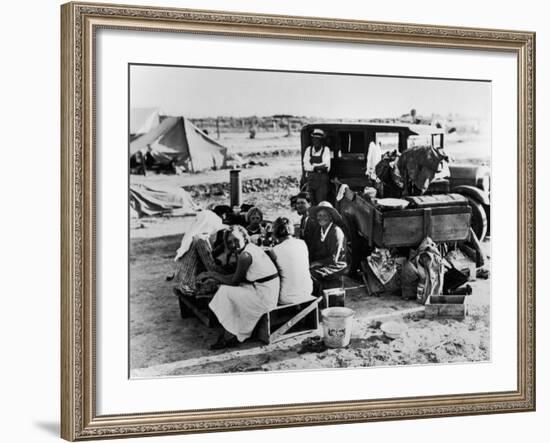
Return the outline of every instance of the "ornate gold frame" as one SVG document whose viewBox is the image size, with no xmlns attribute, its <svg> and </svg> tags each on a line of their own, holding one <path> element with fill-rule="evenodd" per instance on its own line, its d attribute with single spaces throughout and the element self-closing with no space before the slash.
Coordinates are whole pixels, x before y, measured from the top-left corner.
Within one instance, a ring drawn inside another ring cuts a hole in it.
<svg viewBox="0 0 550 443">
<path fill-rule="evenodd" d="M 199 432 L 326 424 L 523 411 L 533 411 L 535 407 L 535 34 L 531 32 L 480 29 L 283 16 L 99 4 L 70 3 L 62 6 L 62 60 L 62 129 L 62 222 L 61 383 L 61 436 L 68 440 Z M 94 367 L 95 289 L 94 94 L 94 33 L 99 28 L 108 28 L 320 40 L 452 48 L 465 48 L 513 52 L 518 59 L 518 374 L 516 391 L 428 397 L 238 408 L 105 416 L 97 416 L 95 409 L 95 371 Z"/>
</svg>

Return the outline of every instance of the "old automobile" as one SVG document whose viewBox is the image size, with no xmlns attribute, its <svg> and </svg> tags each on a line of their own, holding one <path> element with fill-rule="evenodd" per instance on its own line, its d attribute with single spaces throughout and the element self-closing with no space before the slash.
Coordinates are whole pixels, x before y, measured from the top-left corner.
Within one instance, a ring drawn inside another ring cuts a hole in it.
<svg viewBox="0 0 550 443">
<path fill-rule="evenodd" d="M 408 238 L 411 245 L 425 234 L 425 225 L 430 225 L 431 233 L 440 236 L 436 240 L 441 242 L 446 241 L 464 240 L 466 236 L 464 223 L 468 221 L 478 241 L 482 241 L 489 231 L 490 201 L 490 173 L 488 167 L 482 166 L 442 162 L 447 172 L 431 182 L 423 196 L 434 196 L 434 204 L 430 205 L 430 199 L 425 199 L 423 206 L 432 206 L 430 219 L 422 222 L 423 229 L 419 230 L 420 216 L 411 209 L 392 213 L 396 219 L 401 217 L 399 224 L 377 223 L 376 216 L 362 234 L 370 237 L 370 241 L 381 246 L 401 245 L 404 241 L 397 238 L 402 235 Z M 437 152 L 444 152 L 445 144 L 445 130 L 436 126 L 426 125 L 368 123 L 321 123 L 304 125 L 301 132 L 301 155 L 311 143 L 310 134 L 315 129 L 322 129 L 325 134 L 324 144 L 330 148 L 332 156 L 330 174 L 331 181 L 334 185 L 329 198 L 334 204 L 338 185 L 345 184 L 359 196 L 364 189 L 372 184 L 372 180 L 366 175 L 367 159 L 371 142 L 377 143 L 383 154 L 398 156 L 412 148 L 420 146 L 428 146 Z M 372 213 L 376 215 L 376 208 L 365 201 L 366 206 L 372 207 Z M 305 174 L 302 169 L 302 184 L 305 183 Z M 416 229 L 415 234 L 411 236 L 411 229 Z M 409 218 L 402 219 L 405 214 L 410 214 Z M 453 197 L 459 194 L 463 199 Z"/>
</svg>

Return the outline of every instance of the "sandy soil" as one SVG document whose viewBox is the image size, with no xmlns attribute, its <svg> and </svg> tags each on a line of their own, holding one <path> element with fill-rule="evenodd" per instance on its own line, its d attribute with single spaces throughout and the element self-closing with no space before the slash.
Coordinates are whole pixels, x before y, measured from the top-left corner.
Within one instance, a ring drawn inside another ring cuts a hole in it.
<svg viewBox="0 0 550 443">
<path fill-rule="evenodd" d="M 322 335 L 322 330 L 266 346 L 257 341 L 249 341 L 230 351 L 209 351 L 208 346 L 216 339 L 217 331 L 207 328 L 195 318 L 180 319 L 177 299 L 172 292 L 173 283 L 165 279 L 175 268 L 173 256 L 192 217 L 142 218 L 131 232 L 130 260 L 130 365 L 132 377 L 170 376 L 174 375 L 305 369 L 482 361 L 490 360 L 490 280 L 479 280 L 470 283 L 475 293 L 467 298 L 469 314 L 465 320 L 425 320 L 422 312 L 402 316 L 399 312 L 420 306 L 413 302 L 406 302 L 397 297 L 368 297 L 361 287 L 346 292 L 346 305 L 355 310 L 351 345 L 345 349 L 325 349 L 318 352 L 304 352 L 304 344 Z M 244 169 L 242 173 L 243 179 L 300 176 L 298 149 L 294 155 L 270 156 L 270 149 L 292 148 L 300 143 L 296 135 L 289 137 L 259 137 L 254 140 L 247 139 L 245 134 L 232 134 L 222 140 L 232 151 L 248 155 L 262 154 L 270 166 Z M 245 202 L 261 205 L 269 217 L 286 214 L 296 217 L 288 208 L 289 197 L 297 192 L 297 186 L 291 184 L 283 189 L 267 189 L 242 195 Z M 157 184 L 183 186 L 224 182 L 228 180 L 228 170 L 181 176 L 152 175 L 145 177 L 131 176 L 132 182 L 145 183 L 153 187 Z M 456 160 L 487 164 L 489 160 L 487 142 L 478 139 L 458 141 L 451 139 L 446 146 L 447 153 Z M 405 331 L 399 339 L 389 340 L 379 328 L 380 322 L 391 319 L 404 323 Z M 198 198 L 197 203 L 205 208 L 212 204 L 227 203 L 228 194 Z M 490 256 L 490 241 L 486 241 L 483 246 Z"/>
<path fill-rule="evenodd" d="M 132 377 L 143 377 L 252 371 L 307 369 L 436 363 L 453 363 L 471 361 L 485 361 L 490 359 L 490 341 L 489 280 L 479 280 L 470 283 L 475 293 L 467 299 L 469 314 L 463 321 L 449 319 L 425 320 L 422 312 L 400 315 L 400 312 L 420 308 L 416 302 L 402 300 L 399 296 L 369 297 L 361 287 L 347 290 L 345 305 L 355 310 L 352 339 L 347 349 L 326 349 L 319 352 L 301 352 L 305 340 L 322 335 L 322 330 L 268 345 L 255 340 L 247 341 L 239 347 L 228 351 L 210 351 L 207 346 L 216 340 L 217 331 L 206 327 L 195 318 L 180 319 L 177 299 L 172 293 L 172 284 L 164 278 L 173 268 L 173 251 L 179 243 L 180 236 L 174 235 L 153 239 L 133 239 L 132 246 L 131 274 L 137 277 L 132 279 L 130 319 Z M 406 330 L 399 339 L 389 340 L 380 329 L 380 322 L 394 320 L 404 324 Z M 347 286 L 354 284 L 350 279 Z"/>
</svg>

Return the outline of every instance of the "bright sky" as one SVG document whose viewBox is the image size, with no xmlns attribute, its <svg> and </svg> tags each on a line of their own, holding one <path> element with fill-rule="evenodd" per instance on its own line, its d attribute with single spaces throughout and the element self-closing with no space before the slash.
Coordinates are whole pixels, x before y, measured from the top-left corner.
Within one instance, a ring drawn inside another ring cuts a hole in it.
<svg viewBox="0 0 550 443">
<path fill-rule="evenodd" d="M 159 108 L 166 114 L 190 117 L 240 116 L 284 114 L 326 118 L 359 118 L 392 117 L 407 113 L 414 107 L 419 115 L 458 113 L 466 117 L 489 119 L 491 84 L 487 82 L 429 79 L 299 73 L 157 66 L 137 66 L 133 65 L 130 74 L 130 108 L 150 107 Z"/>
</svg>

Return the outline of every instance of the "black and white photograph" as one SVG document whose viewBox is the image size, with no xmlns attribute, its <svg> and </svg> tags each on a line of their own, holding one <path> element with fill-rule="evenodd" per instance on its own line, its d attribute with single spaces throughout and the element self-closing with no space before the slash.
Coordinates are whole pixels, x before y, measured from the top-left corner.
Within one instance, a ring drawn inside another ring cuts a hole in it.
<svg viewBox="0 0 550 443">
<path fill-rule="evenodd" d="M 333 370 L 379 366 L 465 364 L 491 361 L 491 81 L 476 79 L 451 79 L 186 66 L 131 64 L 129 68 L 128 136 L 129 184 L 129 378 L 146 378 L 251 372 Z"/>
</svg>

